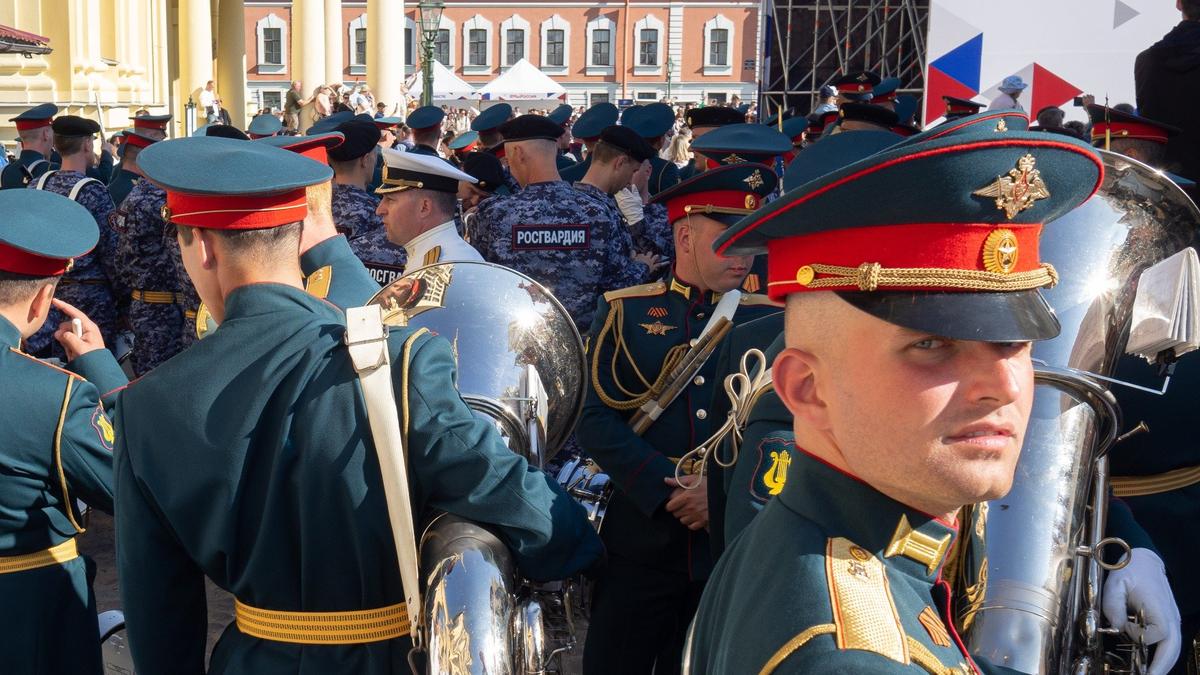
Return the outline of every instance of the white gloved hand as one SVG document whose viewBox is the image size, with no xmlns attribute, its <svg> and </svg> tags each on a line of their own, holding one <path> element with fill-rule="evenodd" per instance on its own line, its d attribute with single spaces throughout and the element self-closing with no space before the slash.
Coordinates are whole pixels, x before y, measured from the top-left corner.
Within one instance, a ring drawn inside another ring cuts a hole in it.
<svg viewBox="0 0 1200 675">
<path fill-rule="evenodd" d="M 643 201 L 636 187 L 631 185 L 617 192 L 614 197 L 621 212 L 628 224 L 632 225 L 644 220 Z"/>
<path fill-rule="evenodd" d="M 1103 613 L 1112 627 L 1122 630 L 1134 638 L 1140 627 L 1128 620 L 1128 614 L 1141 612 L 1146 624 L 1141 636 L 1145 645 L 1157 645 L 1147 675 L 1164 675 L 1172 668 L 1179 656 L 1181 647 L 1181 618 L 1167 579 L 1163 562 L 1154 552 L 1143 548 L 1133 548 L 1128 566 L 1108 573 L 1103 589 Z"/>
</svg>

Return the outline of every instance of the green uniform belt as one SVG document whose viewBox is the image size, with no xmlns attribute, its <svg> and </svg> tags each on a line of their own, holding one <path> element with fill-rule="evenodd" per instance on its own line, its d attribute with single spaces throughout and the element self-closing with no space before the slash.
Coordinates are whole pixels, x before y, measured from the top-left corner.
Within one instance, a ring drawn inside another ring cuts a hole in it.
<svg viewBox="0 0 1200 675">
<path fill-rule="evenodd" d="M 149 304 L 171 304 L 182 303 L 184 299 L 182 294 L 174 292 L 137 289 L 134 289 L 131 294 L 133 300 Z"/>
<path fill-rule="evenodd" d="M 0 574 L 7 574 L 56 565 L 75 559 L 78 555 L 75 539 L 69 539 L 61 543 L 47 549 L 23 555 L 7 557 L 0 557 Z"/>
<path fill-rule="evenodd" d="M 242 633 L 267 640 L 303 644 L 358 644 L 388 640 L 408 635 L 410 631 L 410 623 L 405 603 L 401 603 L 378 609 L 338 612 L 299 612 L 266 610 L 252 607 L 235 599 L 235 618 L 238 628 Z"/>
<path fill-rule="evenodd" d="M 1193 466 L 1174 470 L 1159 474 L 1145 476 L 1115 477 L 1110 480 L 1114 496 L 1121 497 L 1130 497 L 1143 496 L 1168 492 L 1200 483 L 1200 466 Z"/>
</svg>

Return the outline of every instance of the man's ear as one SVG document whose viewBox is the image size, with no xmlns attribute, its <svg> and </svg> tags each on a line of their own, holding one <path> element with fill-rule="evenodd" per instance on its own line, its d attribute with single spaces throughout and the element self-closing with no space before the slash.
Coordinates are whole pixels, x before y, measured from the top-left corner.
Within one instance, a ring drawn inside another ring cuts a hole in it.
<svg viewBox="0 0 1200 675">
<path fill-rule="evenodd" d="M 781 352 L 776 358 L 772 367 L 772 378 L 776 392 L 780 399 L 793 415 L 814 430 L 825 431 L 829 426 L 828 406 L 821 396 L 817 381 L 819 369 L 819 359 L 811 353 L 795 348 L 790 348 Z"/>
<path fill-rule="evenodd" d="M 54 282 L 47 282 L 41 286 L 32 299 L 27 314 L 27 321 L 32 325 L 41 326 L 48 316 L 51 307 L 56 285 Z"/>
<path fill-rule="evenodd" d="M 199 256 L 203 269 L 213 269 L 216 265 L 219 256 L 215 245 L 216 235 L 208 230 L 203 228 L 195 228 L 193 231 L 196 236 L 194 242 L 198 249 Z"/>
</svg>

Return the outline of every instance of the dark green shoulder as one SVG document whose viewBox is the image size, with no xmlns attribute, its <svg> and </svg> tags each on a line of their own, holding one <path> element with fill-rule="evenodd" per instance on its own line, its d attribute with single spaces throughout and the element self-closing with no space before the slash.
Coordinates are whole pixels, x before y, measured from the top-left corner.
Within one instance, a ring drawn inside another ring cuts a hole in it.
<svg viewBox="0 0 1200 675">
<path fill-rule="evenodd" d="M 784 303 L 771 300 L 766 294 L 752 293 L 743 293 L 740 300 L 740 305 L 748 307 L 770 307 L 779 310 L 784 308 Z"/>
<path fill-rule="evenodd" d="M 666 284 L 660 281 L 611 291 L 604 294 L 604 299 L 611 304 L 613 301 L 639 297 L 649 297 L 661 295 L 666 292 Z"/>
</svg>

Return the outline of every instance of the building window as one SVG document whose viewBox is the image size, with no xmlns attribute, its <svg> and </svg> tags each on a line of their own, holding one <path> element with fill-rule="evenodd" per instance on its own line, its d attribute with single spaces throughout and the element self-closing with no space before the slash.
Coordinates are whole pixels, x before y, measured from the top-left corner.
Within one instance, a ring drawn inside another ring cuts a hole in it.
<svg viewBox="0 0 1200 675">
<path fill-rule="evenodd" d="M 732 74 L 732 55 L 734 31 L 734 23 L 722 15 L 718 14 L 704 24 L 704 75 L 727 75 Z"/>
<path fill-rule="evenodd" d="M 406 27 L 404 30 L 404 66 L 413 66 L 415 61 L 414 60 L 415 46 L 414 48 L 414 29 L 410 27 Z"/>
<path fill-rule="evenodd" d="M 542 22 L 540 31 L 541 49 L 540 64 L 543 71 L 555 75 L 567 75 L 569 71 L 571 27 L 569 23 L 557 14 Z"/>
<path fill-rule="evenodd" d="M 257 58 L 256 71 L 261 74 L 286 74 L 287 52 L 287 25 L 278 15 L 270 14 L 256 23 L 257 51 Z"/>
<path fill-rule="evenodd" d="M 464 23 L 462 29 L 463 51 L 463 65 L 464 73 L 471 74 L 486 74 L 491 72 L 493 63 L 493 52 L 498 51 L 493 48 L 493 24 L 481 15 L 477 14 Z"/>
<path fill-rule="evenodd" d="M 606 93 L 591 93 L 589 96 L 589 107 L 595 105 L 599 103 L 604 103 L 609 102 L 609 95 Z"/>
<path fill-rule="evenodd" d="M 637 92 L 636 99 L 640 102 L 654 102 L 659 100 L 659 93 L 651 91 L 649 92 Z"/>
<path fill-rule="evenodd" d="M 658 35 L 658 31 L 654 29 L 642 29 L 640 33 L 639 65 L 648 66 L 657 66 Z"/>
<path fill-rule="evenodd" d="M 487 47 L 487 31 L 480 29 L 471 29 L 469 32 L 469 52 L 467 65 L 481 66 L 486 65 Z"/>
<path fill-rule="evenodd" d="M 715 29 L 710 32 L 709 49 L 709 64 L 713 65 L 722 66 L 728 65 L 728 29 Z"/>
<path fill-rule="evenodd" d="M 587 59 L 585 75 L 613 75 L 615 71 L 613 57 L 613 39 L 615 35 L 616 24 L 609 16 L 601 15 L 588 22 L 586 26 L 587 39 L 585 52 Z"/>
<path fill-rule="evenodd" d="M 355 60 L 356 63 L 365 64 L 367 59 L 366 47 L 367 37 L 367 30 L 364 28 L 359 28 L 355 30 L 354 40 Z"/>
<path fill-rule="evenodd" d="M 561 29 L 552 29 L 547 32 L 546 61 L 546 65 L 557 66 L 564 66 L 564 62 L 565 32 Z"/>
<path fill-rule="evenodd" d="M 662 65 L 664 61 L 662 36 L 665 35 L 665 23 L 652 14 L 648 14 L 635 22 L 632 37 L 634 38 L 636 59 L 634 67 L 634 74 L 645 76 L 659 76 L 663 74 Z"/>
<path fill-rule="evenodd" d="M 282 65 L 282 28 L 265 28 L 263 32 L 263 41 L 264 45 L 263 54 L 263 63 L 270 65 Z"/>
<path fill-rule="evenodd" d="M 606 29 L 599 29 L 592 32 L 592 64 L 598 66 L 611 66 L 611 31 Z"/>
<path fill-rule="evenodd" d="M 526 57 L 530 52 L 528 44 L 528 37 L 530 33 L 530 24 L 519 15 L 514 14 L 500 24 L 500 34 L 503 40 L 501 50 L 502 57 L 501 66 L 511 67 Z"/>
<path fill-rule="evenodd" d="M 280 91 L 261 91 L 261 108 L 274 112 L 282 110 L 282 96 Z"/>
<path fill-rule="evenodd" d="M 350 75 L 363 75 L 366 71 L 367 54 L 366 49 L 367 27 L 367 14 L 362 14 L 349 23 L 347 36 L 349 57 Z"/>
<path fill-rule="evenodd" d="M 450 43 L 451 31 L 448 29 L 439 29 L 434 44 L 434 59 L 444 65 L 449 67 L 451 65 L 450 58 Z"/>
</svg>

